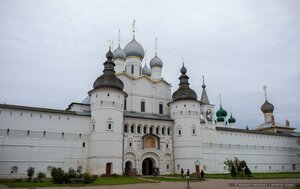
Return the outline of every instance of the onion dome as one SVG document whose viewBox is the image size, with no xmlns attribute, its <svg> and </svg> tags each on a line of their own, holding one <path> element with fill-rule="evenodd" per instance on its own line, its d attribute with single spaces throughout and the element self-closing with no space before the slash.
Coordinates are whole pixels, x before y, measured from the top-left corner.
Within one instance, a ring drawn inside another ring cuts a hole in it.
<svg viewBox="0 0 300 189">
<path fill-rule="evenodd" d="M 235 123 L 236 121 L 236 119 L 232 117 L 232 113 L 229 119 L 228 118 L 228 123 Z"/>
<path fill-rule="evenodd" d="M 104 87 L 109 87 L 118 89 L 123 91 L 124 87 L 124 85 L 122 81 L 118 78 L 115 75 L 115 73 L 114 68 L 115 64 L 112 59 L 113 59 L 113 55 L 114 56 L 110 49 L 109 50 L 106 55 L 107 60 L 103 63 L 104 67 L 103 74 L 97 78 L 93 85 L 93 88 L 96 89 Z"/>
<path fill-rule="evenodd" d="M 224 122 L 225 118 L 224 120 L 224 117 L 220 117 L 222 116 L 218 117 L 217 118 L 217 122 Z"/>
<path fill-rule="evenodd" d="M 180 71 L 182 74 L 179 78 L 180 82 L 179 87 L 173 94 L 172 97 L 173 101 L 184 100 L 197 100 L 197 95 L 194 90 L 189 87 L 189 83 L 188 81 L 189 77 L 186 74 L 187 70 L 183 65 Z"/>
<path fill-rule="evenodd" d="M 150 62 L 150 67 L 152 68 L 156 66 L 158 67 L 162 67 L 163 65 L 163 63 L 161 59 L 156 55 L 154 55 L 156 56 L 152 58 Z"/>
<path fill-rule="evenodd" d="M 272 105 L 269 101 L 268 103 L 268 100 L 265 100 L 265 102 L 261 107 L 261 111 L 264 113 L 273 113 L 274 109 L 273 103 Z"/>
<path fill-rule="evenodd" d="M 151 75 L 151 69 L 147 66 L 146 62 L 144 66 L 142 69 L 142 75 L 145 75 L 150 77 Z"/>
<path fill-rule="evenodd" d="M 135 56 L 135 57 L 139 57 L 141 60 L 142 58 L 143 60 L 144 56 L 145 53 L 143 48 L 135 39 L 134 37 L 131 42 L 130 42 L 125 46 L 124 51 L 126 53 L 126 57 Z"/>
<path fill-rule="evenodd" d="M 114 59 L 120 59 L 125 60 L 126 59 L 126 55 L 123 49 L 121 47 L 120 49 L 120 45 L 118 48 L 113 51 Z"/>
<path fill-rule="evenodd" d="M 227 115 L 226 109 L 225 111 L 222 107 L 221 105 L 220 108 L 216 113 L 216 116 L 219 117 L 226 117 Z"/>
</svg>

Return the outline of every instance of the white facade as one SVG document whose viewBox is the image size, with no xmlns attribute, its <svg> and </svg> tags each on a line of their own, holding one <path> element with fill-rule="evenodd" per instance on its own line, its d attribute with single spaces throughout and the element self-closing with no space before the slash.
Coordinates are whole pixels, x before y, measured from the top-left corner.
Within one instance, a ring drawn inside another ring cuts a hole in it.
<svg viewBox="0 0 300 189">
<path fill-rule="evenodd" d="M 181 169 L 189 169 L 191 173 L 196 172 L 196 165 L 210 173 L 221 173 L 228 172 L 224 166 L 226 158 L 238 158 L 246 161 L 250 169 L 254 172 L 300 171 L 300 158 L 299 133 L 294 132 L 290 125 L 279 125 L 273 124 L 269 127 L 264 127 L 257 130 L 236 129 L 234 121 L 226 125 L 226 115 L 216 121 L 215 114 L 215 106 L 211 104 L 204 104 L 200 100 L 172 100 L 171 85 L 161 78 L 161 69 L 155 74 L 152 68 L 152 77 L 141 75 L 141 57 L 128 56 L 125 62 L 116 59 L 116 76 L 124 83 L 124 92 L 110 87 L 93 90 L 88 98 L 81 103 L 73 103 L 65 110 L 59 110 L 0 104 L 0 178 L 19 177 L 25 177 L 27 168 L 32 165 L 37 171 L 45 171 L 49 177 L 51 166 L 60 167 L 66 170 L 71 167 L 94 175 L 109 174 L 120 174 L 124 173 L 146 175 L 153 174 L 153 168 L 158 168 L 161 174 L 180 173 Z M 268 118 L 263 125 L 269 125 L 271 112 L 266 114 Z M 274 132 L 277 128 L 284 132 Z"/>
</svg>

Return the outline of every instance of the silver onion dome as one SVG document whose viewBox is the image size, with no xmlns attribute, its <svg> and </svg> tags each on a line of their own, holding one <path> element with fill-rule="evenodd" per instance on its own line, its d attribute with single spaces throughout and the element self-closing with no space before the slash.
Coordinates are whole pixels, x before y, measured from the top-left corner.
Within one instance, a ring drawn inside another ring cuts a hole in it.
<svg viewBox="0 0 300 189">
<path fill-rule="evenodd" d="M 124 51 L 126 53 L 126 57 L 135 56 L 140 58 L 141 59 L 145 58 L 144 57 L 144 55 L 145 53 L 143 48 L 135 39 L 134 37 L 131 42 L 130 42 L 125 46 Z"/>
<path fill-rule="evenodd" d="M 150 62 L 150 67 L 152 68 L 156 66 L 158 67 L 162 67 L 163 65 L 163 63 L 161 59 L 156 55 L 154 55 L 156 56 L 152 58 Z"/>
<path fill-rule="evenodd" d="M 151 75 L 151 69 L 146 65 L 148 64 L 145 64 L 142 70 L 142 74 L 150 77 Z"/>
<path fill-rule="evenodd" d="M 114 59 L 120 59 L 125 60 L 126 59 L 126 55 L 123 49 L 119 47 L 113 51 Z"/>
</svg>

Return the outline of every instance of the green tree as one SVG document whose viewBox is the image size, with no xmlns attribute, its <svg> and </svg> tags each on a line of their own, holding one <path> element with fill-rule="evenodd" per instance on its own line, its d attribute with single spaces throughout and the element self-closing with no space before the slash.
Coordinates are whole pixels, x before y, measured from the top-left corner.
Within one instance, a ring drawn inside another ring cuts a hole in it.
<svg viewBox="0 0 300 189">
<path fill-rule="evenodd" d="M 31 181 L 35 171 L 35 168 L 31 167 L 30 166 L 27 170 L 28 181 Z"/>
</svg>

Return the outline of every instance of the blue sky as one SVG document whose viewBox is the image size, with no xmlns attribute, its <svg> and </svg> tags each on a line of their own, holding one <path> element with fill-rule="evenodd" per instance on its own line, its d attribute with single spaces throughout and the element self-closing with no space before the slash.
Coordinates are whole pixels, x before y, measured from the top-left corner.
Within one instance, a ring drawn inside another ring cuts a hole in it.
<svg viewBox="0 0 300 189">
<path fill-rule="evenodd" d="M 136 19 L 136 38 L 147 51 L 147 58 L 148 62 L 154 55 L 154 40 L 158 37 L 158 55 L 163 61 L 163 77 L 173 85 L 172 91 L 176 90 L 178 85 L 179 70 L 182 63 L 180 57 L 184 57 L 190 80 L 191 87 L 201 96 L 202 75 L 205 75 L 208 95 L 211 103 L 216 104 L 216 111 L 219 105 L 219 94 L 222 93 L 222 105 L 228 112 L 232 112 L 237 121 L 237 126 L 243 128 L 247 125 L 251 128 L 263 122 L 263 115 L 260 110 L 260 106 L 264 103 L 263 85 L 267 85 L 268 100 L 275 105 L 274 115 L 277 122 L 284 123 L 288 118 L 292 127 L 300 128 L 300 117 L 298 111 L 300 107 L 299 95 L 300 91 L 300 1 L 279 0 L 265 1 L 248 0 L 204 1 L 162 1 L 154 0 L 150 1 L 136 0 L 118 1 L 114 0 L 106 1 L 88 1 L 70 0 L 66 1 L 34 0 L 0 0 L 0 103 L 64 109 L 72 102 L 79 102 L 86 97 L 87 93 L 92 87 L 93 82 L 102 71 L 109 40 L 117 41 L 118 29 L 121 28 L 121 46 L 123 47 L 132 39 L 132 20 Z"/>
</svg>

